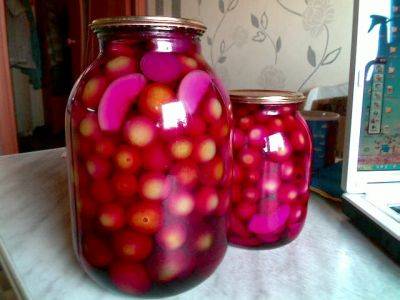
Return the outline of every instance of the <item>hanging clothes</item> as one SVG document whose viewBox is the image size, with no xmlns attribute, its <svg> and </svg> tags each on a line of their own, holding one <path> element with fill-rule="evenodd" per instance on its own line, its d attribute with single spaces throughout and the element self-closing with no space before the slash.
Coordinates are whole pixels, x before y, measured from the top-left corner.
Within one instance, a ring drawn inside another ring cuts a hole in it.
<svg viewBox="0 0 400 300">
<path fill-rule="evenodd" d="M 18 136 L 30 136 L 36 127 L 44 126 L 44 116 L 41 85 L 42 81 L 41 56 L 38 35 L 32 9 L 28 0 L 6 0 L 8 47 L 14 93 L 14 102 L 18 132 Z"/>
<path fill-rule="evenodd" d="M 10 62 L 10 67 L 20 69 L 25 74 L 29 76 L 30 82 L 35 89 L 40 89 L 41 87 L 42 72 L 41 67 L 41 57 L 39 41 L 36 24 L 30 4 L 28 0 L 6 0 L 7 12 L 7 23 L 8 43 Z"/>
</svg>

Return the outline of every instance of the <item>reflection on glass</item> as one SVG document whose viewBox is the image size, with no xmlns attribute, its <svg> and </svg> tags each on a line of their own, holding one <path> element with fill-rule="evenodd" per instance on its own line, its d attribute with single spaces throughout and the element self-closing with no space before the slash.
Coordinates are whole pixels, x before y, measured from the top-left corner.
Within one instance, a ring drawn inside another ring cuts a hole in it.
<svg viewBox="0 0 400 300">
<path fill-rule="evenodd" d="M 185 126 L 186 124 L 187 126 L 187 118 L 185 108 L 183 103 L 179 101 L 175 102 L 173 102 L 167 103 L 162 106 L 162 117 L 164 130 L 165 129 L 177 128 L 180 124 Z"/>
<path fill-rule="evenodd" d="M 171 41 L 159 40 L 157 40 L 157 50 L 160 52 L 171 52 L 172 50 L 172 46 Z"/>
<path fill-rule="evenodd" d="M 269 152 L 283 152 L 281 151 L 285 149 L 285 144 L 281 133 L 276 133 L 266 138 L 266 142 L 265 144 L 264 151 L 268 153 Z"/>
</svg>

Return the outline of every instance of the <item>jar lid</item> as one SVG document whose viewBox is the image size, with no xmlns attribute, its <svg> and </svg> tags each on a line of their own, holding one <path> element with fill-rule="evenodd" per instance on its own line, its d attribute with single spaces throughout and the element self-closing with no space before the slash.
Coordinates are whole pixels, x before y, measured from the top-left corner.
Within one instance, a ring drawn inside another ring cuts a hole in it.
<svg viewBox="0 0 400 300">
<path fill-rule="evenodd" d="M 340 115 L 338 113 L 326 111 L 301 111 L 301 114 L 305 120 L 312 121 L 337 121 L 340 117 Z"/>
<path fill-rule="evenodd" d="M 149 27 L 153 28 L 157 30 L 163 30 L 168 31 L 180 28 L 196 31 L 198 34 L 202 34 L 206 31 L 206 26 L 202 22 L 192 19 L 178 18 L 159 16 L 123 16 L 121 17 L 103 18 L 94 20 L 90 25 L 91 29 L 96 33 L 106 28 L 119 27 Z"/>
<path fill-rule="evenodd" d="M 242 103 L 257 104 L 286 104 L 301 103 L 305 101 L 305 95 L 299 92 L 282 91 L 276 90 L 252 90 L 230 90 L 230 97 L 232 102 Z"/>
</svg>

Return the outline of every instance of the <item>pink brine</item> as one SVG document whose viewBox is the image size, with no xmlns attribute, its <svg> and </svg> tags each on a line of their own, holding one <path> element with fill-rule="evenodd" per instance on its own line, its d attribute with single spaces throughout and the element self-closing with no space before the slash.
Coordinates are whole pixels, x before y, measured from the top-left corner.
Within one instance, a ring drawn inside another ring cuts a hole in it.
<svg viewBox="0 0 400 300">
<path fill-rule="evenodd" d="M 78 260 L 92 279 L 109 289 L 132 296 L 156 297 L 169 296 L 182 292 L 204 281 L 216 268 L 223 257 L 227 246 L 225 217 L 229 208 L 232 160 L 230 134 L 232 121 L 227 92 L 200 54 L 200 37 L 206 28 L 196 21 L 160 17 L 150 18 L 131 17 L 122 19 L 107 19 L 94 21 L 92 27 L 100 40 L 101 53 L 80 78 L 71 94 L 66 114 L 72 220 Z"/>
<path fill-rule="evenodd" d="M 311 138 L 306 124 L 298 112 L 298 107 L 304 98 L 301 94 L 288 92 L 240 90 L 231 92 L 231 99 L 233 103 L 234 127 L 234 138 L 233 142 L 234 156 L 232 205 L 228 225 L 228 238 L 231 243 L 244 247 L 257 248 L 274 248 L 288 243 L 297 237 L 301 230 L 305 221 L 309 193 L 311 154 Z"/>
</svg>

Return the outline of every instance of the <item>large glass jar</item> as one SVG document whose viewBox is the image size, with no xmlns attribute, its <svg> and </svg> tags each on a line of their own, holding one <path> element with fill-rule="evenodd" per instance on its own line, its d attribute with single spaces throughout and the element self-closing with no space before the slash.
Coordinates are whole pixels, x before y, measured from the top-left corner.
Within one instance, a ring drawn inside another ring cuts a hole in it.
<svg viewBox="0 0 400 300">
<path fill-rule="evenodd" d="M 303 94 L 277 91 L 238 90 L 231 92 L 231 100 L 233 105 L 234 127 L 233 147 L 234 155 L 232 205 L 229 216 L 228 239 L 231 243 L 241 246 L 259 248 L 274 248 L 288 243 L 297 237 L 301 230 L 305 221 L 309 196 L 310 170 L 312 145 L 308 127 L 298 111 L 299 105 L 304 99 Z"/>
<path fill-rule="evenodd" d="M 66 113 L 69 171 L 75 250 L 82 267 L 96 282 L 114 291 L 137 296 L 157 297 L 177 294 L 202 282 L 214 271 L 222 259 L 226 250 L 226 213 L 229 203 L 232 157 L 230 140 L 232 119 L 229 97 L 219 81 L 201 56 L 199 40 L 205 29 L 202 24 L 192 20 L 158 17 L 129 17 L 95 20 L 91 26 L 100 41 L 100 54 L 79 79 L 72 91 Z"/>
</svg>

